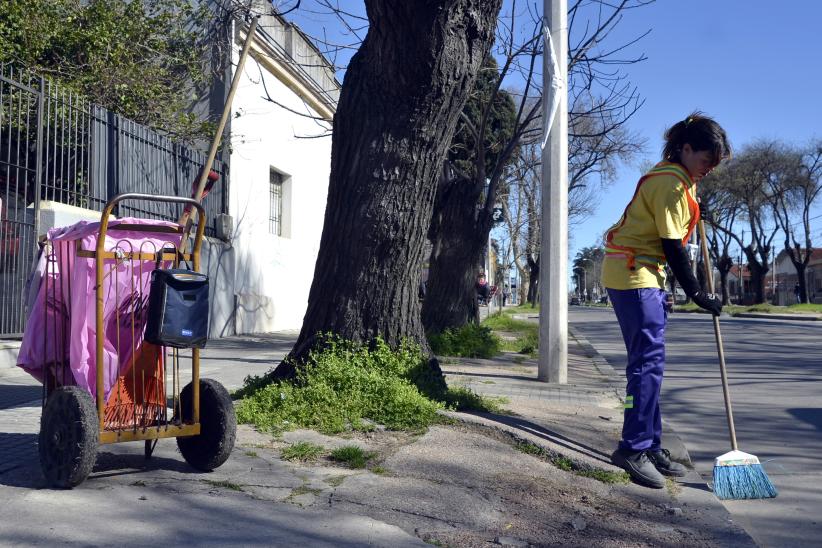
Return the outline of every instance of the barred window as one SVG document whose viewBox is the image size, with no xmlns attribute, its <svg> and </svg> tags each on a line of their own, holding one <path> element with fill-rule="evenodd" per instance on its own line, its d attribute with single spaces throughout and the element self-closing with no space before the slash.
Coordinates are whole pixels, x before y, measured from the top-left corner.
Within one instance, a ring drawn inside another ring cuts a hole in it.
<svg viewBox="0 0 822 548">
<path fill-rule="evenodd" d="M 283 175 L 273 170 L 270 171 L 270 206 L 269 229 L 269 233 L 282 237 L 283 198 Z"/>
</svg>

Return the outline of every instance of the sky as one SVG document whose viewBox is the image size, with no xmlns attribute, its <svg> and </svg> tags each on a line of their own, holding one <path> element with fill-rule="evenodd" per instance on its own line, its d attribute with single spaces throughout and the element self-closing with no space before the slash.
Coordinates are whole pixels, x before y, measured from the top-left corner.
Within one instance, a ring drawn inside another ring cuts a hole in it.
<svg viewBox="0 0 822 548">
<path fill-rule="evenodd" d="M 822 76 L 819 60 L 822 55 L 822 35 L 818 28 L 822 15 L 822 2 L 815 0 L 788 0 L 778 4 L 770 0 L 658 0 L 654 3 L 627 12 L 608 40 L 611 44 L 621 44 L 650 29 L 650 34 L 626 51 L 626 56 L 646 55 L 646 61 L 622 68 L 645 102 L 630 121 L 629 128 L 647 140 L 647 152 L 630 165 L 620 166 L 615 182 L 600 191 L 599 206 L 592 217 L 573 227 L 569 250 L 570 261 L 582 247 L 598 244 L 604 231 L 617 220 L 633 193 L 643 163 L 659 160 L 664 130 L 697 109 L 713 117 L 726 129 L 732 144 L 737 150 L 759 138 L 778 139 L 800 146 L 815 137 L 822 137 Z M 310 13 L 317 0 L 303 0 L 301 10 L 288 15 L 310 34 L 322 35 L 338 23 Z M 363 14 L 363 0 L 339 0 L 340 7 L 348 11 Z M 822 237 L 822 219 L 818 219 L 814 234 Z M 531 1 L 541 11 L 543 1 Z"/>
<path fill-rule="evenodd" d="M 822 137 L 822 76 L 819 69 L 822 41 L 817 25 L 822 18 L 822 3 L 812 0 L 788 0 L 780 4 L 765 0 L 659 0 L 653 4 L 632 11 L 618 28 L 619 32 L 651 29 L 651 33 L 633 49 L 648 56 L 646 61 L 626 68 L 626 72 L 646 102 L 630 123 L 630 127 L 648 140 L 646 159 L 658 161 L 665 129 L 694 110 L 700 110 L 713 117 L 724 127 L 734 148 L 738 149 L 760 138 L 774 138 L 800 145 L 815 137 Z M 571 260 L 580 248 L 596 244 L 605 230 L 617 220 L 630 197 L 641 174 L 638 165 L 622 166 L 615 182 L 601 193 L 600 204 L 595 215 L 575 228 L 569 251 Z M 815 234 L 822 228 L 820 221 Z"/>
</svg>

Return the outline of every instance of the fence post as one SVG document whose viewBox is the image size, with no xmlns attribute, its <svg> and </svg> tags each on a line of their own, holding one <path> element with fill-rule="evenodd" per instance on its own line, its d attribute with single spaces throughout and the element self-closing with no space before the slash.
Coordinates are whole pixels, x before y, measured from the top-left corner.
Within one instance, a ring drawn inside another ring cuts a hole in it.
<svg viewBox="0 0 822 548">
<path fill-rule="evenodd" d="M 36 148 L 35 161 L 35 184 L 33 200 L 34 208 L 33 230 L 34 249 L 32 250 L 36 257 L 38 247 L 38 243 L 40 228 L 40 215 L 43 169 L 43 136 L 44 98 L 45 80 L 41 75 L 39 82 L 37 112 Z"/>
<path fill-rule="evenodd" d="M 119 134 L 119 117 L 113 112 L 106 109 L 107 115 L 107 154 L 106 201 L 110 200 L 119 193 L 120 183 L 119 177 L 120 173 Z M 114 216 L 119 216 L 119 206 L 114 211 Z"/>
</svg>

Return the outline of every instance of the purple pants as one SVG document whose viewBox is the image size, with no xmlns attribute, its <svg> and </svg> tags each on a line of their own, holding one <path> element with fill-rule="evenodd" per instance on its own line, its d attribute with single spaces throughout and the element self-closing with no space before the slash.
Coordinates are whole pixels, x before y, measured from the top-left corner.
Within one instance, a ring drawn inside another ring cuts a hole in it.
<svg viewBox="0 0 822 548">
<path fill-rule="evenodd" d="M 659 401 L 665 362 L 664 334 L 667 318 L 664 289 L 646 288 L 627 290 L 609 289 L 607 291 L 620 325 L 628 356 L 626 371 L 627 382 L 623 429 L 620 448 L 628 451 L 655 450 L 660 448 L 662 428 Z"/>
</svg>

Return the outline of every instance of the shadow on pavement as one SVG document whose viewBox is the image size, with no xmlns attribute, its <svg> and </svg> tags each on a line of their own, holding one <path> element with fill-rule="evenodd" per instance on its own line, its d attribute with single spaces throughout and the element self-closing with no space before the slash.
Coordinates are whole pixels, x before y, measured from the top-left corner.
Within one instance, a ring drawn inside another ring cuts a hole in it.
<svg viewBox="0 0 822 548">
<path fill-rule="evenodd" d="M 822 431 L 822 408 L 790 408 L 786 411 L 795 417 L 795 418 L 813 426 L 818 430 Z"/>
<path fill-rule="evenodd" d="M 38 385 L 4 384 L 0 384 L 0 409 L 8 409 L 21 406 L 24 404 L 29 404 L 34 401 L 39 401 L 42 396 L 42 386 Z"/>
<path fill-rule="evenodd" d="M 594 459 L 610 465 L 610 453 L 606 452 L 601 449 L 573 439 L 568 436 L 547 428 L 534 422 L 516 416 L 492 414 L 476 412 L 463 412 L 466 414 L 478 416 L 505 426 L 515 429 L 520 432 L 531 434 L 551 443 L 569 450 L 584 454 Z"/>
</svg>

